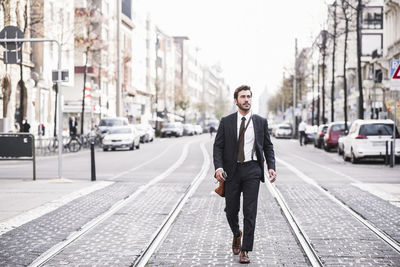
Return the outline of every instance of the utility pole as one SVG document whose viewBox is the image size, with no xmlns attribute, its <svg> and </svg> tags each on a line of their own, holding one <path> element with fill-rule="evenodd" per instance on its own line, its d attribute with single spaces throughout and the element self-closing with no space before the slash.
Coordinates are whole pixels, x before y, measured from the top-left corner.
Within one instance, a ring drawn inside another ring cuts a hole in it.
<svg viewBox="0 0 400 267">
<path fill-rule="evenodd" d="M 317 81 L 318 92 L 317 97 L 318 95 L 317 100 L 317 124 L 319 127 L 320 123 L 320 68 L 319 59 L 318 61 L 318 67 L 317 74 L 318 72 Z"/>
<path fill-rule="evenodd" d="M 357 71 L 359 95 L 358 112 L 358 118 L 360 119 L 364 119 L 364 108 L 363 103 L 364 105 L 363 91 L 361 67 L 361 58 L 362 54 L 361 47 L 361 24 L 360 26 L 361 20 L 362 4 L 362 0 L 358 0 L 356 11 L 357 16 L 356 17 L 356 22 L 357 44 Z"/>
<path fill-rule="evenodd" d="M 334 30 L 333 35 L 333 43 L 332 62 L 332 75 L 331 94 L 331 122 L 334 122 L 334 104 L 335 84 L 335 64 L 336 44 L 337 24 L 337 5 L 336 0 L 333 4 L 334 7 L 333 14 L 334 25 L 333 26 Z"/>
<path fill-rule="evenodd" d="M 122 115 L 121 110 L 122 110 L 121 91 L 121 33 L 120 35 L 121 27 L 121 0 L 116 0 L 117 2 L 117 71 L 116 92 L 116 113 L 117 117 Z"/>
<path fill-rule="evenodd" d="M 327 32 L 328 31 L 324 30 L 321 32 L 322 38 L 322 47 L 321 45 L 322 53 L 322 123 L 324 124 L 326 123 L 325 112 L 325 68 L 326 50 Z"/>
<path fill-rule="evenodd" d="M 312 64 L 312 76 L 311 74 L 312 78 L 312 126 L 314 126 L 314 112 L 315 108 L 314 105 L 315 107 L 314 92 L 314 64 Z"/>
<path fill-rule="evenodd" d="M 160 46 L 160 42 L 158 34 L 157 33 L 156 40 L 156 48 L 155 46 L 156 52 L 155 50 L 156 54 L 155 66 L 156 70 L 155 89 L 156 90 L 155 93 L 155 128 L 156 135 L 160 134 L 159 133 L 159 129 L 158 114 L 158 104 L 159 82 L 158 63 L 158 51 Z"/>
<path fill-rule="evenodd" d="M 295 38 L 295 53 L 294 68 L 293 87 L 293 108 L 292 112 L 293 122 L 293 138 L 296 138 L 297 130 L 297 118 L 295 112 L 295 110 L 297 106 L 297 90 L 296 86 L 297 80 L 297 38 Z"/>
</svg>

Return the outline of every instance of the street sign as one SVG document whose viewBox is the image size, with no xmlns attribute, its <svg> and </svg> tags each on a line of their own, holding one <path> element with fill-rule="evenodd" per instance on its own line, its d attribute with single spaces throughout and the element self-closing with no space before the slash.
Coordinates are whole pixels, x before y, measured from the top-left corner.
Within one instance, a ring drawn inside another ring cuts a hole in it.
<svg viewBox="0 0 400 267">
<path fill-rule="evenodd" d="M 5 64 L 19 64 L 21 63 L 22 55 L 22 51 L 23 50 L 19 49 L 15 51 L 13 51 L 7 50 L 3 52 L 4 65 Z"/>
<path fill-rule="evenodd" d="M 3 28 L 0 33 L 0 39 L 22 39 L 24 38 L 24 34 L 18 27 L 14 26 L 7 26 Z M 23 42 L 1 42 L 0 45 L 1 45 L 7 50 L 15 50 L 22 47 Z"/>
<path fill-rule="evenodd" d="M 391 60 L 390 63 L 390 78 L 391 76 L 390 85 L 390 89 L 393 90 L 399 91 L 400 89 L 400 60 Z"/>
</svg>

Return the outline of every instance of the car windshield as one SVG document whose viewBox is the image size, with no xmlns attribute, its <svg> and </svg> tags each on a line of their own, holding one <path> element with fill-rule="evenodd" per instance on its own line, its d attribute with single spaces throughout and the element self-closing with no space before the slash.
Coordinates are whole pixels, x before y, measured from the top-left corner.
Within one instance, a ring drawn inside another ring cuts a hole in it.
<svg viewBox="0 0 400 267">
<path fill-rule="evenodd" d="M 363 125 L 360 127 L 360 131 L 359 133 L 360 135 L 369 136 L 390 135 L 393 135 L 393 124 L 385 124 L 382 123 L 378 124 L 369 124 Z"/>
<path fill-rule="evenodd" d="M 124 125 L 123 122 L 123 120 L 117 119 L 102 119 L 100 122 L 99 126 L 120 126 Z"/>
<path fill-rule="evenodd" d="M 108 132 L 111 134 L 128 134 L 132 133 L 132 130 L 129 128 L 114 128 L 116 129 L 112 129 Z"/>
<path fill-rule="evenodd" d="M 329 126 L 325 126 L 322 128 L 322 132 L 325 132 L 326 134 L 328 127 Z"/>
<path fill-rule="evenodd" d="M 331 127 L 332 131 L 338 132 L 336 131 L 344 131 L 345 129 L 345 128 L 344 124 L 336 124 L 332 125 L 332 129 Z"/>
<path fill-rule="evenodd" d="M 279 129 L 286 129 L 290 130 L 290 127 L 288 126 L 280 126 Z"/>
</svg>

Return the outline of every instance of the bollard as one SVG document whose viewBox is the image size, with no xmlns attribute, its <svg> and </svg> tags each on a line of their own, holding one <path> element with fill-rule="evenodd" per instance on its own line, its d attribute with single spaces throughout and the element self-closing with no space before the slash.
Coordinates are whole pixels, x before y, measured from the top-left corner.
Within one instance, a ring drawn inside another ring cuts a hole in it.
<svg viewBox="0 0 400 267">
<path fill-rule="evenodd" d="M 391 141 L 390 144 L 390 166 L 392 169 L 394 165 L 393 158 L 393 141 Z"/>
<path fill-rule="evenodd" d="M 385 144 L 386 147 L 384 148 L 386 149 L 385 152 L 385 156 L 384 160 L 386 167 L 389 163 L 389 160 L 388 155 L 389 149 L 388 145 L 389 141 L 386 141 Z"/>
<path fill-rule="evenodd" d="M 94 143 L 92 139 L 90 146 L 91 152 L 91 181 L 96 181 L 96 175 L 95 162 L 95 158 Z"/>
</svg>

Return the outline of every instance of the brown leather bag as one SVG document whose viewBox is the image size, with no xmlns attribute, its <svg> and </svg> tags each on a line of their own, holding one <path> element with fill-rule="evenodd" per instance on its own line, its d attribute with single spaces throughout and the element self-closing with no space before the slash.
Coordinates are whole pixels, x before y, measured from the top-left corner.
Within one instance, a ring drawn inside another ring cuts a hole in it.
<svg viewBox="0 0 400 267">
<path fill-rule="evenodd" d="M 224 182 L 219 182 L 219 186 L 215 189 L 215 192 L 222 197 L 225 197 L 224 186 Z M 222 175 L 226 180 L 227 176 L 226 172 L 223 172 Z"/>
</svg>

